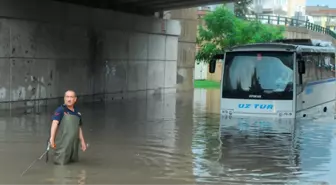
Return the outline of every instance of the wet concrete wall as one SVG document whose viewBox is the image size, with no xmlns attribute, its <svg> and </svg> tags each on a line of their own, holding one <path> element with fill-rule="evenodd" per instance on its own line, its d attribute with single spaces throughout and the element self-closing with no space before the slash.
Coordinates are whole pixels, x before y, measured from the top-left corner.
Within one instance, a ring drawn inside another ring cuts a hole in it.
<svg viewBox="0 0 336 185">
<path fill-rule="evenodd" d="M 21 0 L 1 0 L 0 5 L 0 109 L 26 108 L 41 105 L 61 103 L 64 92 L 68 89 L 74 89 L 80 97 L 81 102 L 86 102 L 139 97 L 170 92 L 176 92 L 176 75 L 178 52 L 178 36 L 181 30 L 179 21 L 171 20 L 162 20 L 152 17 L 144 17 L 111 11 L 94 9 L 46 0 L 32 0 L 28 2 Z"/>
</svg>

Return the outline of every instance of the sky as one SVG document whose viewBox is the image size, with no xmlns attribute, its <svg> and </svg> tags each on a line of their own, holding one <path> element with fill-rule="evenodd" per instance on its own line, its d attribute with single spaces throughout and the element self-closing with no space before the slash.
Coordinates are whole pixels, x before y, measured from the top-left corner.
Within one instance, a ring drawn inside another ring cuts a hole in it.
<svg viewBox="0 0 336 185">
<path fill-rule="evenodd" d="M 327 5 L 331 8 L 336 8 L 336 0 L 306 0 L 307 4 L 307 5 L 311 6 L 311 5 L 315 6 L 313 5 Z"/>
</svg>

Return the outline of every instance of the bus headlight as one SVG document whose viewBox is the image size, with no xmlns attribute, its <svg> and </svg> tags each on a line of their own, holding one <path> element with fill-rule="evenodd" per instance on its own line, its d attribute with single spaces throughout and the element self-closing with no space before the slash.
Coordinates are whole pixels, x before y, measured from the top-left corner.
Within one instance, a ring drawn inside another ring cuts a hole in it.
<svg viewBox="0 0 336 185">
<path fill-rule="evenodd" d="M 233 113 L 233 109 L 222 109 L 222 114 L 227 115 L 232 115 Z"/>
</svg>

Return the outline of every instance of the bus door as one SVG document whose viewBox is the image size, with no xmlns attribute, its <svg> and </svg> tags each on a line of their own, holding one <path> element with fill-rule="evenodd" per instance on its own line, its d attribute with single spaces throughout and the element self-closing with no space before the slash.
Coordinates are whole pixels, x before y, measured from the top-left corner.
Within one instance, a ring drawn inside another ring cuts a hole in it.
<svg viewBox="0 0 336 185">
<path fill-rule="evenodd" d="M 294 100 L 296 101 L 295 106 L 296 106 L 295 108 L 296 112 L 302 110 L 303 108 L 304 99 L 303 94 L 303 85 L 304 84 L 300 83 L 300 74 L 298 68 L 299 70 L 299 62 L 296 62 L 295 65 L 296 65 L 295 68 L 296 70 L 295 74 L 296 74 L 295 76 L 296 80 L 295 78 L 296 86 L 296 96 L 293 97 L 297 98 Z"/>
<path fill-rule="evenodd" d="M 297 82 L 296 87 L 296 106 L 295 110 L 298 111 L 302 110 L 303 109 L 303 105 L 304 101 L 302 90 L 303 88 L 302 84 L 298 84 Z"/>
</svg>

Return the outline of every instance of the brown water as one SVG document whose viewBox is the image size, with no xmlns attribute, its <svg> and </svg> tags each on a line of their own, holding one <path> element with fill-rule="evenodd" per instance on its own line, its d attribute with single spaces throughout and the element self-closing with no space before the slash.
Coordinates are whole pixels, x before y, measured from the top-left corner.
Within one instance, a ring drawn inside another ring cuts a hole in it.
<svg viewBox="0 0 336 185">
<path fill-rule="evenodd" d="M 194 94 L 185 94 L 149 97 L 147 99 L 80 106 L 84 121 L 84 133 L 87 141 L 90 145 L 87 151 L 81 154 L 81 161 L 76 164 L 65 166 L 54 166 L 50 161 L 47 165 L 44 160 L 37 162 L 22 178 L 20 175 L 30 163 L 44 152 L 46 142 L 49 132 L 50 118 L 54 108 L 38 115 L 28 115 L 14 114 L 0 117 L 0 184 L 105 184 L 109 183 L 136 184 L 306 184 L 336 184 L 336 158 L 335 125 L 332 121 L 326 122 L 303 121 L 289 123 L 293 129 L 280 133 L 275 130 L 269 129 L 263 132 L 251 127 L 243 129 L 237 126 L 228 126 L 226 121 L 220 121 L 219 108 L 219 91 L 195 90 Z"/>
</svg>

